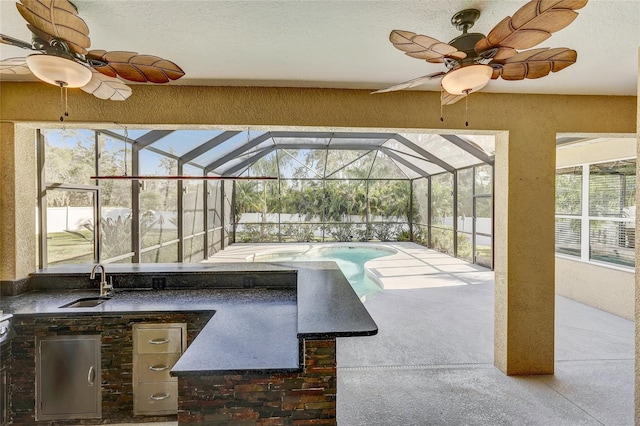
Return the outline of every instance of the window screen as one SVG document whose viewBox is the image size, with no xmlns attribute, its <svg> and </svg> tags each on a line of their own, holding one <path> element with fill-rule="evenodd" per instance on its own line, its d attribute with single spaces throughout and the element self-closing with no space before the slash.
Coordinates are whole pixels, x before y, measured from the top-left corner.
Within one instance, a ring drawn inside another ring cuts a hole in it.
<svg viewBox="0 0 640 426">
<path fill-rule="evenodd" d="M 582 166 L 566 168 L 557 170 L 556 177 L 556 214 L 567 215 L 581 215 L 582 181 Z"/>
<path fill-rule="evenodd" d="M 636 164 L 636 160 L 624 160 L 615 162 L 596 164 L 590 165 L 589 170 L 589 212 L 590 216 L 603 217 L 623 217 L 625 210 L 635 205 L 635 186 Z"/>
</svg>

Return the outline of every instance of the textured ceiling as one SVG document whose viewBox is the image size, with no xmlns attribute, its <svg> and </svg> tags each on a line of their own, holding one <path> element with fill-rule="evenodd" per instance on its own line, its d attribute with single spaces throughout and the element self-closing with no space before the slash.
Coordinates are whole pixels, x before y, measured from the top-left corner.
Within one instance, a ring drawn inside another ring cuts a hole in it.
<svg viewBox="0 0 640 426">
<path fill-rule="evenodd" d="M 473 7 L 483 12 L 472 32 L 486 33 L 503 18 L 514 13 L 526 1 L 434 0 L 409 1 L 305 0 L 222 1 L 214 0 L 131 0 L 127 1 L 75 0 L 79 13 L 91 30 L 92 49 L 126 50 L 162 56 L 179 64 L 187 75 L 174 84 L 353 88 L 376 89 L 445 69 L 442 64 L 431 64 L 405 56 L 388 42 L 389 32 L 394 29 L 410 30 L 447 42 L 460 34 L 450 23 L 451 16 L 460 9 Z M 517 81 L 492 81 L 484 92 L 577 94 L 636 95 L 640 38 L 640 0 L 590 0 L 575 21 L 536 47 L 569 47 L 578 51 L 578 63 L 560 72 L 537 80 Z M 30 35 L 12 0 L 0 0 L 0 33 L 29 41 Z M 23 56 L 28 52 L 12 46 L 0 45 L 0 59 Z M 439 81 L 432 81 L 419 89 L 439 90 Z M 25 78 L 2 76 L 4 80 Z"/>
</svg>

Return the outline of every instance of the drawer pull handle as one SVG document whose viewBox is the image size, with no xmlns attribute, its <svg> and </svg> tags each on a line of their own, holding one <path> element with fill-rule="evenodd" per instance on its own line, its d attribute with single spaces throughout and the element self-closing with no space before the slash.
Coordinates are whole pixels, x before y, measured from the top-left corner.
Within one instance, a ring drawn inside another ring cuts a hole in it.
<svg viewBox="0 0 640 426">
<path fill-rule="evenodd" d="M 167 399 L 171 396 L 170 395 L 169 393 L 155 393 L 157 394 L 152 394 L 150 397 L 151 400 L 159 401 Z"/>
<path fill-rule="evenodd" d="M 169 343 L 170 341 L 169 339 L 159 338 L 155 338 L 157 339 L 152 339 L 147 343 L 154 345 L 160 345 Z"/>
<path fill-rule="evenodd" d="M 166 365 L 158 364 L 160 365 L 151 365 L 147 368 L 151 371 L 163 371 L 168 369 L 169 367 Z"/>
</svg>

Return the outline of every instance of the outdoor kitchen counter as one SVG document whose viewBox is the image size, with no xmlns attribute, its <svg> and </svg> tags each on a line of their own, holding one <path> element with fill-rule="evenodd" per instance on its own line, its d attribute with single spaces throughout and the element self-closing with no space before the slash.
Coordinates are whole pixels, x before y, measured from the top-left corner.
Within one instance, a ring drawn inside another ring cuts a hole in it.
<svg viewBox="0 0 640 426">
<path fill-rule="evenodd" d="M 182 311 L 215 311 L 212 318 L 190 345 L 172 370 L 174 376 L 193 375 L 198 376 L 225 373 L 294 371 L 300 369 L 301 339 L 324 339 L 342 336 L 376 335 L 377 327 L 344 276 L 334 262 L 288 262 L 263 265 L 267 275 L 276 270 L 288 270 L 297 272 L 297 284 L 289 288 L 206 288 L 213 281 L 206 276 L 242 271 L 260 279 L 260 264 L 253 264 L 251 268 L 230 264 L 225 268 L 190 267 L 186 274 L 198 273 L 203 279 L 201 288 L 195 289 L 136 290 L 130 289 L 117 291 L 111 300 L 92 308 L 59 308 L 80 298 L 97 296 L 97 290 L 41 290 L 0 299 L 0 309 L 15 315 L 109 315 L 127 313 Z M 167 275 L 178 273 L 176 268 L 165 265 L 153 268 L 154 277 L 163 272 Z M 145 274 L 138 268 L 138 272 L 129 271 L 121 264 L 113 274 Z M 82 271 L 65 268 L 64 275 L 87 274 L 85 265 Z M 48 271 L 46 275 L 53 280 L 56 275 Z"/>
</svg>

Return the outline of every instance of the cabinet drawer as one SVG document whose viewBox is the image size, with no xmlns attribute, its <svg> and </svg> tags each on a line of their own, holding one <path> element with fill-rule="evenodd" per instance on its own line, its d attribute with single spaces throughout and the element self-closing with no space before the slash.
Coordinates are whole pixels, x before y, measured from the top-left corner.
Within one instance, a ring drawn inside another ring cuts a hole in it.
<svg viewBox="0 0 640 426">
<path fill-rule="evenodd" d="M 137 360 L 136 369 L 137 375 L 135 380 L 139 382 L 166 381 L 177 381 L 177 377 L 171 377 L 169 374 L 171 367 L 176 363 L 180 356 L 180 353 L 158 353 L 156 354 L 144 354 L 138 355 Z"/>
<path fill-rule="evenodd" d="M 176 414 L 178 407 L 178 387 L 177 382 L 158 382 L 156 383 L 140 383 L 135 394 L 135 408 L 136 414 Z"/>
<path fill-rule="evenodd" d="M 182 353 L 182 327 L 164 327 L 162 328 L 138 328 L 136 331 L 137 353 Z"/>
</svg>

